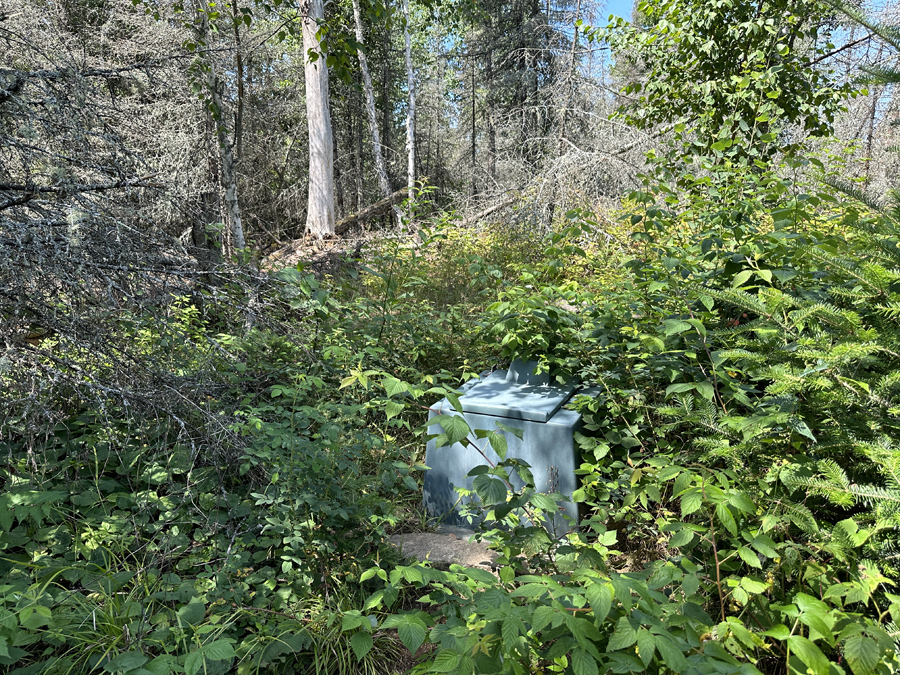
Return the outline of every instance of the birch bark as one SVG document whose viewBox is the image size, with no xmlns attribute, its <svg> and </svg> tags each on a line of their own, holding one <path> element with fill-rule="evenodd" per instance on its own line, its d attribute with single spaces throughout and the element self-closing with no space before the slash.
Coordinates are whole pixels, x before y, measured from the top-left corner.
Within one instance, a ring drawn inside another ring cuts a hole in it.
<svg viewBox="0 0 900 675">
<path fill-rule="evenodd" d="M 309 135 L 309 186 L 307 220 L 307 230 L 319 238 L 333 234 L 335 225 L 334 202 L 333 143 L 329 104 L 328 72 L 325 59 L 316 35 L 318 28 L 317 20 L 325 19 L 323 0 L 307 0 L 304 4 L 303 35 L 303 46 L 305 54 L 305 81 L 306 101 Z M 310 50 L 321 55 L 313 62 L 309 57 Z"/>
<path fill-rule="evenodd" d="M 411 42 L 409 28 L 410 23 L 409 0 L 403 0 L 402 5 L 404 16 L 405 63 L 407 74 L 408 96 L 407 135 L 407 147 L 408 161 L 407 178 L 408 196 L 411 203 L 414 198 L 414 192 L 416 175 L 415 170 L 415 81 L 411 55 Z"/>
<path fill-rule="evenodd" d="M 359 49 L 358 56 L 361 70 L 363 77 L 363 86 L 370 129 L 371 129 L 375 166 L 381 190 L 385 197 L 390 197 L 392 190 L 383 155 L 370 73 L 365 53 Z M 361 16 L 359 0 L 353 0 L 352 4 L 355 23 L 356 40 L 361 45 L 365 45 L 365 40 Z"/>
</svg>

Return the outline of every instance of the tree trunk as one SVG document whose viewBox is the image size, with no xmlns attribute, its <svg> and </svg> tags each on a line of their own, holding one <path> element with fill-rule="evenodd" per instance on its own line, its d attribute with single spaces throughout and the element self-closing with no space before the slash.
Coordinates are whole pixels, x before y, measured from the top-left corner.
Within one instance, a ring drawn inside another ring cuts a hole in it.
<svg viewBox="0 0 900 675">
<path fill-rule="evenodd" d="M 309 187 L 306 229 L 319 238 L 333 234 L 335 225 L 334 206 L 333 145 L 329 103 L 328 73 L 325 57 L 316 36 L 318 29 L 317 20 L 324 19 L 323 0 L 306 0 L 303 23 L 303 44 L 305 59 L 305 84 L 309 139 Z M 309 56 L 311 51 L 320 57 L 313 61 Z"/>
<path fill-rule="evenodd" d="M 574 98 L 575 89 L 575 85 L 574 81 L 576 72 L 576 54 L 578 46 L 579 30 L 578 20 L 580 19 L 581 4 L 581 0 L 578 0 L 576 5 L 573 35 L 570 51 L 568 69 L 566 80 L 567 88 L 565 101 L 560 110 L 560 115 L 558 124 L 557 147 L 557 156 L 563 155 L 562 147 L 566 136 L 566 127 L 568 110 L 571 106 Z"/>
<path fill-rule="evenodd" d="M 485 67 L 486 92 L 485 109 L 485 115 L 487 123 L 487 146 L 488 175 L 492 182 L 496 182 L 496 131 L 494 119 L 493 84 L 493 67 L 492 50 L 489 44 L 487 49 Z M 488 22 L 488 30 L 491 31 L 491 24 Z M 493 35 L 490 31 L 488 35 Z"/>
<path fill-rule="evenodd" d="M 245 98 L 244 87 L 244 73 L 242 47 L 240 29 L 242 13 L 238 10 L 237 0 L 232 0 L 232 8 L 233 18 L 232 22 L 236 48 L 235 55 L 237 94 L 237 101 L 234 122 L 234 143 L 236 160 L 240 161 L 242 153 L 243 111 Z"/>
<path fill-rule="evenodd" d="M 376 172 L 381 190 L 385 197 L 390 196 L 392 192 L 382 150 L 375 105 L 373 89 L 367 59 L 361 48 L 358 52 L 358 57 L 363 78 L 363 85 L 367 114 L 371 131 Z M 361 17 L 359 0 L 353 0 L 352 4 L 355 23 L 356 39 L 360 45 L 365 45 L 365 39 Z"/>
<path fill-rule="evenodd" d="M 407 179 L 408 197 L 411 203 L 414 199 L 416 175 L 415 170 L 415 80 L 411 54 L 411 42 L 409 30 L 410 15 L 409 10 L 409 0 L 403 0 L 405 55 L 405 60 L 408 90 L 407 140 L 407 150 L 408 158 Z"/>
<path fill-rule="evenodd" d="M 209 96 L 208 107 L 214 123 L 217 141 L 220 149 L 222 182 L 225 190 L 225 201 L 229 217 L 233 249 L 245 249 L 245 242 L 238 196 L 236 173 L 236 163 L 233 152 L 233 144 L 228 137 L 228 131 L 223 116 L 224 106 L 221 90 L 222 85 L 217 75 L 214 62 L 211 58 L 205 64 L 205 84 Z M 207 15 L 203 13 L 197 42 L 207 45 L 210 31 Z"/>
<path fill-rule="evenodd" d="M 476 101 L 475 78 L 475 62 L 473 57 L 470 57 L 471 61 L 471 157 L 472 171 L 471 196 L 474 197 L 478 195 L 478 189 L 476 175 L 477 166 L 476 145 L 477 134 L 476 123 Z"/>
</svg>

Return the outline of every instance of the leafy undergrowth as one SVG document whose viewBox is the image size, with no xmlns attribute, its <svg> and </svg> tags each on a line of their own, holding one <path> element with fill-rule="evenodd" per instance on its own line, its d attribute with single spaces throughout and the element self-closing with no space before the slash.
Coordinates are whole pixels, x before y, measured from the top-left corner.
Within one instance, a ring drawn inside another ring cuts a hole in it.
<svg viewBox="0 0 900 675">
<path fill-rule="evenodd" d="M 223 323 L 205 315 L 187 298 L 174 298 L 169 323 L 131 322 L 136 350 L 159 355 L 187 382 L 200 369 L 213 367 L 219 384 L 205 390 L 194 414 L 141 414 L 109 400 L 100 408 L 73 404 L 65 421 L 37 436 L 6 422 L 0 518 L 0 665 L 17 673 L 392 673 L 418 653 L 420 673 L 642 672 L 870 674 L 896 671 L 899 492 L 897 311 L 900 288 L 897 223 L 819 186 L 804 193 L 780 175 L 749 172 L 719 177 L 732 190 L 725 201 L 696 192 L 678 199 L 657 184 L 631 196 L 619 231 L 598 235 L 593 216 L 575 211 L 545 240 L 518 231 L 485 238 L 438 221 L 421 233 L 419 246 L 387 241 L 343 279 L 318 279 L 301 268 L 278 272 L 275 297 L 262 298 L 281 323 L 220 334 Z M 511 429 L 477 430 L 456 418 L 443 420 L 439 444 L 490 442 L 501 461 L 474 468 L 473 514 L 499 554 L 497 574 L 453 566 L 404 565 L 383 541 L 390 532 L 426 526 L 419 497 L 427 408 L 467 378 L 512 358 L 535 358 L 554 378 L 574 376 L 597 387 L 597 395 L 574 402 L 586 421 L 579 434 L 582 524 L 559 541 L 542 527 L 570 496 L 537 493 L 526 464 L 504 453 Z"/>
</svg>

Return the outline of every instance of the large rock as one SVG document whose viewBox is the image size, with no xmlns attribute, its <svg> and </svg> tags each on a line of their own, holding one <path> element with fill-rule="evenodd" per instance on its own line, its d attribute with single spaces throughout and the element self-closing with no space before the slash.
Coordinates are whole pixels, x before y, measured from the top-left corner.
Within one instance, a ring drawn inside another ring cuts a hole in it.
<svg viewBox="0 0 900 675">
<path fill-rule="evenodd" d="M 412 558 L 422 561 L 430 561 L 440 568 L 454 564 L 491 570 L 497 553 L 490 551 L 486 542 L 469 541 L 472 532 L 461 528 L 452 528 L 446 527 L 435 533 L 410 533 L 393 535 L 387 541 L 399 548 L 404 558 Z"/>
</svg>

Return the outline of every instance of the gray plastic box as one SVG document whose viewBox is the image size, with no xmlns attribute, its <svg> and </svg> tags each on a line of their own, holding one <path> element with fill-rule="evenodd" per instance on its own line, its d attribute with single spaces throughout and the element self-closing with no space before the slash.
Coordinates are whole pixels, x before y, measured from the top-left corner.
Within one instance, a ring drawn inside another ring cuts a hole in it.
<svg viewBox="0 0 900 675">
<path fill-rule="evenodd" d="M 576 386 L 550 384 L 547 374 L 532 375 L 536 362 L 514 361 L 509 370 L 496 371 L 485 377 L 471 381 L 462 387 L 460 401 L 464 417 L 471 429 L 498 430 L 497 422 L 523 430 L 522 439 L 501 430 L 508 442 L 507 456 L 523 460 L 530 465 L 537 492 L 571 495 L 579 485 L 575 471 L 580 464 L 580 457 L 573 436 L 583 423 L 579 413 L 561 408 L 575 392 Z M 466 475 L 475 467 L 487 463 L 477 451 L 460 443 L 437 448 L 433 439 L 427 443 L 425 463 L 430 468 L 424 475 L 424 504 L 429 517 L 450 525 L 465 526 L 470 524 L 457 512 L 463 503 L 456 487 L 471 489 L 474 479 Z M 578 523 L 578 508 L 574 502 L 562 503 L 562 511 L 572 519 L 569 525 L 560 515 L 553 518 L 552 528 L 559 537 Z M 441 415 L 460 415 L 445 398 L 433 407 L 429 417 L 436 423 L 429 428 L 430 435 L 442 433 L 439 420 Z M 478 445 L 493 462 L 499 462 L 499 458 L 486 439 L 476 439 L 473 432 L 469 439 Z M 522 487 L 522 481 L 516 475 L 511 482 L 517 488 Z M 473 495 L 464 500 L 478 499 Z"/>
</svg>

